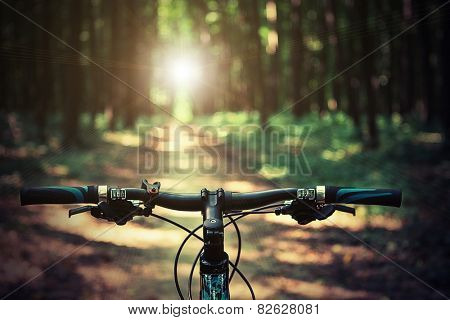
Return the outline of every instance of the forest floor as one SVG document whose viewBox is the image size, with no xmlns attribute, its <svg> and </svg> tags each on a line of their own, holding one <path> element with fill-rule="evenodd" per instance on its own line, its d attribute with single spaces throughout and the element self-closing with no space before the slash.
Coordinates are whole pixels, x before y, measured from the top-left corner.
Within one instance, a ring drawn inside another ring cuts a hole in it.
<svg viewBox="0 0 450 320">
<path fill-rule="evenodd" d="M 249 177 L 240 174 L 207 176 L 196 173 L 161 174 L 157 177 L 149 177 L 139 173 L 137 161 L 137 145 L 131 141 L 112 135 L 92 149 L 86 150 L 66 148 L 63 153 L 51 153 L 38 147 L 2 148 L 2 167 L 7 168 L 0 178 L 2 197 L 0 201 L 0 296 L 12 299 L 177 299 L 173 277 L 173 261 L 177 250 L 186 233 L 154 218 L 138 218 L 123 227 L 96 220 L 88 214 L 68 218 L 68 205 L 19 207 L 18 190 L 25 182 L 30 185 L 74 185 L 107 184 L 138 187 L 142 178 L 161 181 L 163 190 L 174 192 L 198 192 L 202 187 L 215 188 L 244 192 L 273 188 L 274 184 L 258 176 Z M 328 220 L 299 227 L 291 218 L 272 215 L 259 215 L 240 220 L 243 245 L 240 267 L 252 284 L 258 299 L 442 299 L 442 294 L 450 296 L 448 222 L 438 226 L 435 221 L 420 218 L 408 220 L 395 215 L 395 209 L 386 208 L 378 215 L 369 215 L 360 207 L 356 218 L 338 213 Z M 182 284 L 185 289 L 192 262 L 200 247 L 198 240 L 193 240 L 185 248 L 179 270 Z M 158 208 L 154 212 L 175 220 L 191 228 L 201 223 L 200 213 L 179 212 Z M 243 281 L 236 276 L 231 285 L 232 299 L 248 299 L 250 295 Z M 233 261 L 237 249 L 235 232 L 231 229 L 226 234 L 227 251 Z M 198 289 L 198 277 L 194 282 L 194 297 Z M 222 161 L 232 161 L 225 156 Z"/>
</svg>

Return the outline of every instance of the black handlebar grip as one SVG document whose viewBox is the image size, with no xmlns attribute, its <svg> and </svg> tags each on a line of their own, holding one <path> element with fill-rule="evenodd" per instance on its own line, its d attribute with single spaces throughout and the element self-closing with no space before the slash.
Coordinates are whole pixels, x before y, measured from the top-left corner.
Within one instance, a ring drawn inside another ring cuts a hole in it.
<svg viewBox="0 0 450 320">
<path fill-rule="evenodd" d="M 65 204 L 88 203 L 98 203 L 98 186 L 69 187 L 65 186 L 49 186 L 47 187 L 43 187 L 23 188 L 20 193 L 21 205 L 46 204 Z"/>
<path fill-rule="evenodd" d="M 402 198 L 402 194 L 401 190 L 393 189 L 360 188 L 325 186 L 325 203 L 341 203 L 354 204 L 373 205 L 377 205 L 399 207 L 401 206 Z"/>
</svg>

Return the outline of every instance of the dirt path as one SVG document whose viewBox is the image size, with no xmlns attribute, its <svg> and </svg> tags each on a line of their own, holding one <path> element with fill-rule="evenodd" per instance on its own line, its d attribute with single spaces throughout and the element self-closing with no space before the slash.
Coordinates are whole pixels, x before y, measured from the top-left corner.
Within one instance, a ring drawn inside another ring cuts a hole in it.
<svg viewBox="0 0 450 320">
<path fill-rule="evenodd" d="M 123 227 L 98 221 L 87 215 L 67 219 L 67 206 L 49 206 L 19 207 L 17 196 L 11 195 L 1 201 L 0 229 L 2 236 L 0 240 L 0 296 L 13 292 L 8 298 L 77 299 L 176 299 L 177 295 L 173 281 L 173 260 L 179 244 L 186 234 L 156 219 L 137 219 Z M 240 226 L 244 241 L 241 262 L 241 268 L 251 282 L 259 299 L 334 299 L 439 298 L 438 294 L 389 261 L 381 252 L 407 269 L 411 260 L 406 251 L 402 253 L 400 240 L 404 234 L 402 221 L 386 216 L 367 217 L 362 208 L 356 218 L 337 214 L 330 221 L 314 223 L 300 228 L 293 219 L 273 215 L 250 217 L 241 220 Z M 51 167 L 50 177 L 31 177 L 31 173 L 22 172 L 22 181 L 53 181 L 60 184 L 80 185 L 92 183 L 105 183 L 136 187 L 143 177 L 136 161 L 137 147 L 110 137 L 109 144 L 97 149 L 95 156 L 108 158 L 95 173 L 87 168 L 85 174 L 94 178 L 72 178 L 65 176 L 63 168 Z M 202 187 L 215 188 L 244 192 L 272 188 L 266 180 L 236 174 L 208 176 L 199 174 L 172 173 L 148 178 L 161 181 L 162 189 L 177 192 L 198 192 Z M 186 248 L 179 268 L 182 284 L 186 284 L 192 261 L 200 247 L 198 241 L 192 240 Z M 201 223 L 200 213 L 174 212 L 159 208 L 154 211 L 171 218 L 191 228 Z M 234 299 L 246 299 L 251 297 L 242 281 L 237 276 L 230 287 Z M 236 256 L 236 236 L 231 229 L 226 234 L 227 250 L 231 258 Z M 224 163 L 231 160 L 225 157 L 220 160 Z M 94 180 L 98 175 L 103 181 Z M 196 281 L 194 287 L 196 293 L 198 285 Z M 16 291 L 23 283 L 28 283 Z"/>
</svg>

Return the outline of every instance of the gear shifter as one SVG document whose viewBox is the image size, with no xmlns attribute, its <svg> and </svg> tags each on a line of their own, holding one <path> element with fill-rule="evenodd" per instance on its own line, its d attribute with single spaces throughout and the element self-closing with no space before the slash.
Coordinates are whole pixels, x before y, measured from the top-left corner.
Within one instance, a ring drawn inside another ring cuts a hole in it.
<svg viewBox="0 0 450 320">
<path fill-rule="evenodd" d="M 142 215 L 143 211 L 139 206 L 135 206 L 132 202 L 128 201 L 118 200 L 108 202 L 101 202 L 96 206 L 85 206 L 72 209 L 69 210 L 69 217 L 82 213 L 90 211 L 91 215 L 96 218 L 114 222 L 118 225 L 125 225 L 127 222 L 132 220 L 134 216 L 138 215 Z"/>
<path fill-rule="evenodd" d="M 353 215 L 357 214 L 356 213 L 355 209 L 347 206 L 331 204 L 320 205 L 318 206 L 314 203 L 310 201 L 304 200 L 300 200 L 296 199 L 286 204 L 282 207 L 275 210 L 276 215 L 289 215 L 301 225 L 305 225 L 313 221 L 318 220 L 324 220 L 331 216 L 335 211 L 339 211 L 348 213 Z"/>
</svg>

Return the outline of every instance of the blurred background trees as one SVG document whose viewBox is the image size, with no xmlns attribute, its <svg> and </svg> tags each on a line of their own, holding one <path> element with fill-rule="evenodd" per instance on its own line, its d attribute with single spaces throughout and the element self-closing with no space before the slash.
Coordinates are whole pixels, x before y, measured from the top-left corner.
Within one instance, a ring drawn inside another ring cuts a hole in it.
<svg viewBox="0 0 450 320">
<path fill-rule="evenodd" d="M 110 129 L 132 128 L 139 117 L 161 114 L 163 109 L 179 118 L 186 114 L 206 115 L 219 111 L 257 111 L 261 125 L 282 112 L 292 113 L 298 119 L 313 111 L 322 117 L 325 113 L 346 112 L 354 122 L 355 132 L 368 147 L 375 148 L 380 144 L 376 117 L 399 115 L 403 121 L 413 121 L 429 129 L 439 130 L 448 136 L 449 121 L 446 109 L 448 102 L 448 8 L 443 8 L 391 42 L 392 38 L 444 3 L 444 1 L 389 0 L 377 1 L 334 0 L 306 1 L 249 0 L 245 1 L 185 0 L 81 0 L 77 1 L 34 0 L 7 2 L 49 32 L 44 31 L 4 4 L 0 4 L 1 20 L 2 117 L 9 113 L 17 115 L 26 126 L 29 138 L 46 142 L 50 134 L 61 133 L 67 143 L 79 144 L 83 132 L 96 130 L 96 123 L 101 117 Z M 189 68 L 181 72 L 199 72 L 198 82 L 188 78 L 189 87 L 176 84 L 170 70 L 180 57 L 188 57 L 179 68 Z M 91 62 L 67 46 L 75 48 L 96 63 Z M 352 64 L 382 45 L 356 65 Z"/>
<path fill-rule="evenodd" d="M 167 270 L 171 268 L 176 247 L 167 241 L 170 229 L 150 221 L 139 220 L 107 239 L 97 240 L 102 225 L 89 218 L 67 222 L 65 206 L 19 207 L 19 188 L 30 185 L 78 185 L 101 184 L 135 186 L 141 178 L 157 179 L 174 192 L 196 192 L 205 186 L 237 191 L 253 191 L 281 186 L 330 185 L 402 188 L 404 201 L 400 210 L 383 207 L 358 207 L 358 217 L 335 216 L 339 226 L 303 227 L 273 219 L 248 222 L 245 235 L 251 260 L 241 262 L 253 280 L 269 298 L 428 298 L 441 296 L 382 257 L 364 248 L 348 234 L 353 234 L 448 296 L 450 291 L 450 242 L 448 210 L 450 203 L 450 114 L 448 110 L 450 74 L 450 6 L 443 0 L 103 0 L 0 0 L 0 189 L 3 196 L 0 202 L 0 262 L 0 294 L 6 294 L 29 279 L 34 266 L 43 270 L 67 254 L 65 245 L 93 241 L 91 253 L 84 252 L 46 274 L 42 281 L 18 291 L 15 297 L 53 298 L 176 298 Z M 205 123 L 220 132 L 217 143 L 219 174 L 207 175 L 193 168 L 193 177 L 170 169 L 201 154 L 185 152 L 194 140 L 180 139 L 186 148 L 167 137 L 152 163 L 164 168 L 159 175 L 140 170 L 142 138 L 135 126 L 174 128 L 180 124 L 192 124 L 192 132 Z M 233 132 L 231 124 L 253 129 L 271 123 L 269 134 L 280 134 L 282 142 L 263 149 L 260 134 Z M 256 162 L 243 173 L 234 176 L 225 170 L 249 159 Z M 173 216 L 181 223 L 192 228 L 199 221 L 185 214 Z M 184 258 L 186 263 L 197 253 L 197 249 Z M 247 298 L 245 290 L 239 290 L 238 298 Z M 154 241 L 146 244 L 145 233 Z"/>
</svg>

